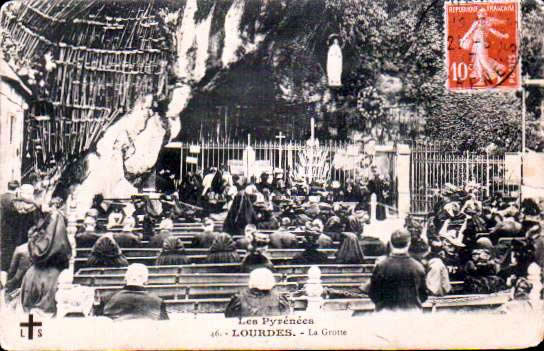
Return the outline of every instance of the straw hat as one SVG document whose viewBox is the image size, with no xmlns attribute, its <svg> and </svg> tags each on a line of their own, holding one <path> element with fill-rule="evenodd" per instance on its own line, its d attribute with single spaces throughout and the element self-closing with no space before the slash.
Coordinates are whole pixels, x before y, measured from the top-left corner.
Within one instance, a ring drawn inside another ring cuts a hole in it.
<svg viewBox="0 0 544 351">
<path fill-rule="evenodd" d="M 19 197 L 25 200 L 29 201 L 33 201 L 34 199 L 34 187 L 30 184 L 23 184 L 19 189 Z"/>
<path fill-rule="evenodd" d="M 446 233 L 442 234 L 440 234 L 440 237 L 446 240 L 453 245 L 457 247 L 465 247 L 465 246 L 457 236 L 457 234 L 455 230 L 448 230 Z"/>
</svg>

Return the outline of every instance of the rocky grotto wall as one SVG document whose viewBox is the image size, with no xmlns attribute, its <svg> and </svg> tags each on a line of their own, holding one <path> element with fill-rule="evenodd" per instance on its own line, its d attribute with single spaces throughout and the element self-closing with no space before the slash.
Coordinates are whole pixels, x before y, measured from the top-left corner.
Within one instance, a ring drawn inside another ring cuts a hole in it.
<svg viewBox="0 0 544 351">
<path fill-rule="evenodd" d="M 175 32 L 173 32 L 176 52 L 176 61 L 172 71 L 176 80 L 164 117 L 153 111 L 153 101 L 151 96 L 143 97 L 130 112 L 121 117 L 107 129 L 96 145 L 96 151 L 89 153 L 80 163 L 81 174 L 78 181 L 70 187 L 69 191 L 77 200 L 79 213 L 83 214 L 91 205 L 93 196 L 99 192 L 106 198 L 126 198 L 137 191 L 137 185 L 154 169 L 160 150 L 165 144 L 178 135 L 182 127 L 180 116 L 192 97 L 195 90 L 210 70 L 217 72 L 223 71 L 242 57 L 257 49 L 264 36 L 257 36 L 255 40 L 248 40 L 246 34 L 238 28 L 244 11 L 245 0 L 234 0 L 226 12 L 223 25 L 216 33 L 211 33 L 211 26 L 215 11 L 215 4 L 205 18 L 197 20 L 195 14 L 198 8 L 197 0 L 188 0 L 183 8 L 169 17 Z"/>
<path fill-rule="evenodd" d="M 133 184 L 136 179 L 152 170 L 156 162 L 157 156 L 164 143 L 168 126 L 161 118 L 158 113 L 152 111 L 152 96 L 147 96 L 139 100 L 133 110 L 108 128 L 97 144 L 96 151 L 89 154 L 82 160 L 83 175 L 80 183 L 75 183 L 70 189 L 73 196 L 78 200 L 78 211 L 81 215 L 91 206 L 93 197 L 97 193 L 103 194 L 105 198 L 125 198 L 137 192 L 137 188 Z"/>
</svg>

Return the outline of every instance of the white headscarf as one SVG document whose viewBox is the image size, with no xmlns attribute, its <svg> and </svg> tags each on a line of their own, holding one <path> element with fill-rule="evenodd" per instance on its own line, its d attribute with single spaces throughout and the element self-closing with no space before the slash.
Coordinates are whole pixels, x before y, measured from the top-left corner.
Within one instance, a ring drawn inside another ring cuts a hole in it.
<svg viewBox="0 0 544 351">
<path fill-rule="evenodd" d="M 136 286 L 144 286 L 148 279 L 149 274 L 148 269 L 145 265 L 139 263 L 135 263 L 128 266 L 126 271 L 125 280 L 127 285 Z"/>
<path fill-rule="evenodd" d="M 267 290 L 271 290 L 275 286 L 276 282 L 273 273 L 269 269 L 265 268 L 257 268 L 250 273 L 249 281 L 248 286 L 251 289 Z"/>
</svg>

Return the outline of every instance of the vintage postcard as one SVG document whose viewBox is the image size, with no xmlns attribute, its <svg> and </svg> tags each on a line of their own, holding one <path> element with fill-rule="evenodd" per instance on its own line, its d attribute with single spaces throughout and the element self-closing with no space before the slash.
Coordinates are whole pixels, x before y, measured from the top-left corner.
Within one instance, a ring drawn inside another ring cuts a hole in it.
<svg viewBox="0 0 544 351">
<path fill-rule="evenodd" d="M 543 269 L 544 248 L 544 3 L 539 0 L 462 1 L 406 0 L 14 0 L 3 3 L 0 13 L 0 346 L 7 350 L 198 349 L 507 349 L 537 346 L 544 337 Z"/>
</svg>

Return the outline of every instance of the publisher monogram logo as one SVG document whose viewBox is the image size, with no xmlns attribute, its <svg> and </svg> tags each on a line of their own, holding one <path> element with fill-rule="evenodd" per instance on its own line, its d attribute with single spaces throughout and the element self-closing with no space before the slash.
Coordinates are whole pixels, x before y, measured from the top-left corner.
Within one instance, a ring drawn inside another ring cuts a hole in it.
<svg viewBox="0 0 544 351">
<path fill-rule="evenodd" d="M 37 335 L 38 337 L 42 337 L 42 329 L 37 327 L 42 327 L 42 322 L 34 321 L 34 317 L 31 313 L 28 318 L 28 322 L 26 322 L 20 323 L 20 335 L 23 338 L 27 336 L 29 340 L 33 340 L 34 336 L 34 329 L 36 326 L 37 330 Z M 25 331 L 25 327 L 26 329 L 26 334 Z"/>
</svg>

